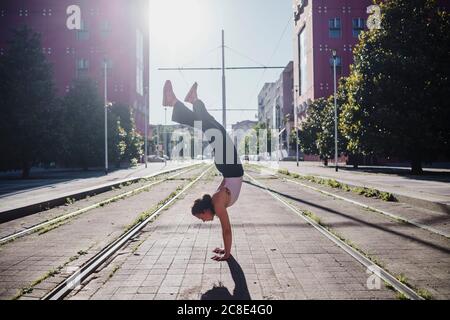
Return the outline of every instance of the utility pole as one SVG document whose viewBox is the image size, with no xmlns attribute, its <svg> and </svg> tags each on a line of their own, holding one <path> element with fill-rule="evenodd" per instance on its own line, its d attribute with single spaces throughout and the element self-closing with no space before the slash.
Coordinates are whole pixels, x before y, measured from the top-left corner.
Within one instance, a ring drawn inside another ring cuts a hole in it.
<svg viewBox="0 0 450 320">
<path fill-rule="evenodd" d="M 225 72 L 225 54 L 224 35 L 224 30 L 222 30 L 222 79 L 222 120 L 223 126 L 226 131 L 226 91 Z"/>
<path fill-rule="evenodd" d="M 225 41 L 224 30 L 221 30 L 222 38 L 221 46 L 222 56 L 222 63 L 221 67 L 191 67 L 183 68 L 185 67 L 171 68 L 158 68 L 158 70 L 163 71 L 222 71 L 222 124 L 226 130 L 226 120 L 226 83 L 225 70 L 246 70 L 269 69 L 284 69 L 286 66 L 246 66 L 230 67 L 226 67 L 225 60 Z M 245 109 L 239 109 L 242 110 L 247 110 Z"/>
</svg>

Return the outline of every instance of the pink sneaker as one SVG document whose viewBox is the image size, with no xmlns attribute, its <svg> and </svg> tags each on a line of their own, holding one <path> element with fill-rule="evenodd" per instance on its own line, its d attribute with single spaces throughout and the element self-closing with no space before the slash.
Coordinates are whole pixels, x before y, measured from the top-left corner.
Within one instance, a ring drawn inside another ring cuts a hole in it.
<svg viewBox="0 0 450 320">
<path fill-rule="evenodd" d="M 196 81 L 192 86 L 185 98 L 184 101 L 193 104 L 197 99 L 198 101 L 197 91 L 198 85 Z"/>
<path fill-rule="evenodd" d="M 163 90 L 163 100 L 162 105 L 166 107 L 170 107 L 169 106 L 173 107 L 177 101 L 177 99 L 173 91 L 173 88 L 170 80 L 167 80 L 164 85 Z"/>
</svg>

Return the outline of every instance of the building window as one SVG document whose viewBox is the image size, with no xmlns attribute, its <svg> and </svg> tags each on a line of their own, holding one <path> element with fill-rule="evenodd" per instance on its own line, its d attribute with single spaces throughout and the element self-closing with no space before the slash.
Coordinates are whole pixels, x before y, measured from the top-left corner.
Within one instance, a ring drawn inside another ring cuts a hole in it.
<svg viewBox="0 0 450 320">
<path fill-rule="evenodd" d="M 339 18 L 334 18 L 329 20 L 329 37 L 332 38 L 341 38 L 341 19 Z"/>
<path fill-rule="evenodd" d="M 86 59 L 78 59 L 77 62 L 77 70 L 88 70 L 89 68 L 89 61 Z"/>
<path fill-rule="evenodd" d="M 336 56 L 336 66 L 337 70 L 341 68 L 342 66 L 342 60 L 340 56 Z M 334 67 L 334 63 L 333 58 L 330 58 L 330 67 L 332 68 Z"/>
<path fill-rule="evenodd" d="M 306 28 L 303 28 L 298 35 L 297 44 L 298 42 L 298 86 L 299 90 L 298 95 L 302 95 L 306 92 L 307 84 L 307 66 L 306 43 Z"/>
<path fill-rule="evenodd" d="M 78 59 L 77 62 L 77 77 L 81 77 L 87 75 L 87 73 L 89 70 L 89 60 L 85 59 Z"/>
<path fill-rule="evenodd" d="M 144 95 L 144 38 L 142 32 L 138 29 L 136 29 L 136 57 L 135 55 L 136 61 L 136 92 L 141 95 Z"/>
<path fill-rule="evenodd" d="M 111 26 L 110 22 L 105 20 L 101 22 L 100 31 L 101 31 L 101 35 L 105 37 L 109 35 L 111 32 Z"/>
<path fill-rule="evenodd" d="M 43 9 L 42 11 L 42 15 L 45 16 L 51 16 L 52 14 L 52 9 Z"/>
<path fill-rule="evenodd" d="M 89 38 L 89 31 L 88 31 L 85 23 L 84 20 L 81 20 L 81 26 L 80 30 L 77 30 L 77 39 L 80 40 L 88 40 Z"/>
<path fill-rule="evenodd" d="M 276 129 L 280 129 L 281 127 L 281 109 L 279 105 L 276 105 L 275 112 L 275 127 Z"/>
<path fill-rule="evenodd" d="M 358 38 L 359 34 L 364 30 L 365 23 L 365 19 L 361 18 L 356 18 L 352 19 L 352 31 L 353 37 Z"/>
<path fill-rule="evenodd" d="M 23 16 L 27 17 L 28 15 L 28 9 L 19 9 L 19 16 Z"/>
</svg>

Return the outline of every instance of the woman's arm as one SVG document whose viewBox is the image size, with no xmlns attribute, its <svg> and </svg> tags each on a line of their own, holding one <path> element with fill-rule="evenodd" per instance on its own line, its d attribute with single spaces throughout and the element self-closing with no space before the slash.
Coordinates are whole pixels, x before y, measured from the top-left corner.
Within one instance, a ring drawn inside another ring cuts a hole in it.
<svg viewBox="0 0 450 320">
<path fill-rule="evenodd" d="M 230 256 L 231 252 L 232 238 L 232 231 L 230 222 L 228 214 L 226 208 L 223 206 L 219 206 L 221 207 L 215 208 L 216 214 L 220 221 L 222 228 L 222 233 L 224 244 L 224 248 L 225 254 L 221 257 L 216 255 L 212 259 L 219 261 L 227 260 Z"/>
</svg>

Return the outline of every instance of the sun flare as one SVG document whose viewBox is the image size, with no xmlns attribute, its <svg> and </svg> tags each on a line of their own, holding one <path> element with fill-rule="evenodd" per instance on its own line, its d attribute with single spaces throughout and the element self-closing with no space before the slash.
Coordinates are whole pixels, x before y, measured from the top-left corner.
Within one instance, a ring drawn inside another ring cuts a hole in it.
<svg viewBox="0 0 450 320">
<path fill-rule="evenodd" d="M 162 42 L 169 42 L 173 44 L 184 45 L 188 43 L 193 42 L 201 31 L 202 23 L 202 6 L 200 5 L 198 0 L 150 0 L 150 4 L 149 8 L 150 12 L 150 32 L 152 32 L 156 39 Z"/>
</svg>

